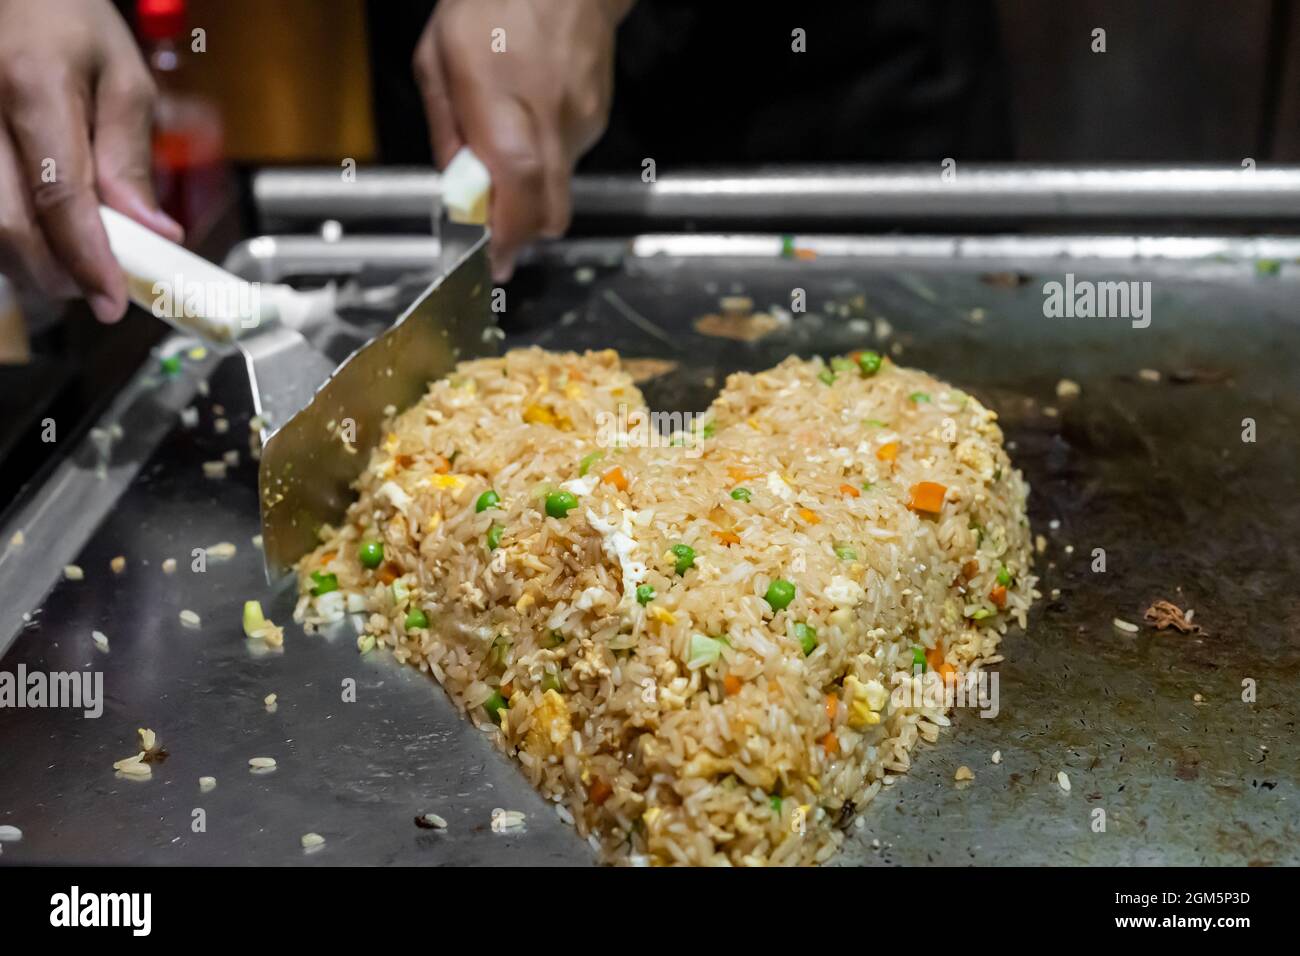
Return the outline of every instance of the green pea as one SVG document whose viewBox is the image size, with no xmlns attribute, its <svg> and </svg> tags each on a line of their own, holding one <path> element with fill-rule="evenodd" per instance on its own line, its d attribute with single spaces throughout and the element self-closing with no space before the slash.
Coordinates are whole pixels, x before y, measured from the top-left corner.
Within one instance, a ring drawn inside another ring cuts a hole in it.
<svg viewBox="0 0 1300 956">
<path fill-rule="evenodd" d="M 483 704 L 483 708 L 494 723 L 501 724 L 501 711 L 508 709 L 508 703 L 499 690 L 494 692 Z"/>
<path fill-rule="evenodd" d="M 770 583 L 765 595 L 765 599 L 774 610 L 783 610 L 793 601 L 796 593 L 795 584 L 783 579 L 776 579 Z"/>
<path fill-rule="evenodd" d="M 816 628 L 804 622 L 799 622 L 794 625 L 794 635 L 800 644 L 805 656 L 809 655 L 815 650 L 818 645 Z"/>
<path fill-rule="evenodd" d="M 494 508 L 498 506 L 500 502 L 500 496 L 493 490 L 489 489 L 481 494 L 477 499 L 475 505 L 475 512 L 480 513 L 490 508 Z"/>
<path fill-rule="evenodd" d="M 361 564 L 368 569 L 375 569 L 384 561 L 384 548 L 382 542 L 373 540 L 363 541 L 359 548 L 359 559 Z"/>
<path fill-rule="evenodd" d="M 1006 587 L 1012 583 L 1013 577 L 1008 568 L 1002 564 L 997 574 L 996 580 L 999 585 Z"/>
<path fill-rule="evenodd" d="M 670 549 L 671 553 L 675 556 L 676 560 L 674 566 L 676 573 L 680 576 L 693 566 L 696 554 L 693 548 L 683 543 L 674 545 Z"/>
<path fill-rule="evenodd" d="M 310 576 L 315 583 L 311 590 L 312 596 L 320 596 L 324 594 L 338 590 L 339 586 L 336 574 L 317 571 L 313 571 Z"/>
<path fill-rule="evenodd" d="M 872 350 L 866 350 L 858 353 L 858 367 L 863 377 L 869 377 L 874 375 L 880 370 L 882 363 L 882 359 L 879 353 Z"/>
<path fill-rule="evenodd" d="M 571 493 L 567 491 L 553 491 L 546 494 L 545 501 L 545 511 L 548 516 L 558 519 L 566 518 L 568 512 L 578 506 L 577 498 Z"/>
<path fill-rule="evenodd" d="M 643 606 L 647 604 L 654 599 L 656 592 L 653 586 L 646 584 L 642 584 L 637 587 L 635 593 L 637 602 Z"/>
<path fill-rule="evenodd" d="M 927 403 L 931 402 L 930 396 L 924 392 L 918 391 L 910 394 L 909 399 L 914 403 Z"/>
<path fill-rule="evenodd" d="M 494 522 L 489 528 L 485 536 L 486 543 L 489 550 L 494 550 L 499 546 L 504 527 Z"/>
<path fill-rule="evenodd" d="M 412 608 L 407 613 L 404 624 L 407 631 L 419 628 L 427 628 L 429 624 L 427 614 L 420 608 Z"/>
<path fill-rule="evenodd" d="M 733 499 L 744 502 L 750 502 L 752 496 L 749 489 L 743 487 L 739 487 L 730 491 L 730 495 Z"/>
</svg>

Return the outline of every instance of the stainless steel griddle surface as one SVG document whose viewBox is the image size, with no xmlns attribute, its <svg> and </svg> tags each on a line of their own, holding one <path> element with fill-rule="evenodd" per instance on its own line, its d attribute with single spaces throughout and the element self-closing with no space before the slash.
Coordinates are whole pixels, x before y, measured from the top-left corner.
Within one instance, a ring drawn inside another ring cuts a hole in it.
<svg viewBox="0 0 1300 956">
<path fill-rule="evenodd" d="M 1078 277 L 1153 281 L 1152 326 L 1134 330 L 1125 319 L 1045 319 L 1041 283 L 1063 277 L 1063 266 L 1006 262 L 894 265 L 662 260 L 601 272 L 587 285 L 555 272 L 521 279 L 507 320 L 507 346 L 537 343 L 553 349 L 617 347 L 625 356 L 670 359 L 676 368 L 642 386 L 653 408 L 701 410 L 732 370 L 765 368 L 789 354 L 831 354 L 874 343 L 874 320 L 888 319 L 904 363 L 923 367 L 971 391 L 1000 412 L 1014 460 L 1032 482 L 1031 522 L 1048 544 L 1039 561 L 1042 593 L 1027 631 L 1005 640 L 997 718 L 960 711 L 938 746 L 920 745 L 913 770 L 867 808 L 837 864 L 1259 864 L 1299 862 L 1296 725 L 1300 664 L 1300 384 L 1294 366 L 1300 347 L 1295 281 L 1231 263 L 1070 265 Z M 292 596 L 268 594 L 252 538 L 258 532 L 254 468 L 246 459 L 223 482 L 203 478 L 200 463 L 245 444 L 247 414 L 234 364 L 217 369 L 197 428 L 173 427 L 79 556 L 85 581 L 58 581 L 0 669 L 102 670 L 107 705 L 97 721 L 68 710 L 0 710 L 0 823 L 22 827 L 23 842 L 5 845 L 0 862 L 324 864 L 591 863 L 595 856 L 427 679 L 378 653 L 359 657 L 351 631 L 307 637 L 290 623 L 283 652 L 255 654 L 240 632 L 241 602 L 258 596 L 272 619 L 289 625 Z M 791 287 L 807 290 L 809 312 L 757 343 L 696 334 L 692 322 L 732 292 L 788 307 Z M 1194 609 L 1204 634 L 1115 631 L 1112 618 L 1135 621 L 1160 597 Z M 169 755 L 146 782 L 117 776 L 111 763 L 134 752 L 137 727 L 154 728 Z M 193 574 L 191 549 L 232 541 L 238 555 Z M 527 813 L 524 833 L 493 833 L 491 815 L 498 806 Z M 1012 288 L 981 281 L 981 272 L 1028 272 L 1030 281 Z M 429 810 L 447 818 L 447 832 L 417 830 L 412 817 Z M 273 774 L 251 775 L 246 761 L 263 754 L 279 761 Z M 324 849 L 304 854 L 298 838 L 310 830 L 327 837 Z M 213 433 L 213 402 L 225 405 L 229 434 Z M 1059 378 L 1080 382 L 1081 397 L 1057 399 Z M 182 608 L 202 615 L 197 631 L 179 625 Z M 976 779 L 958 787 L 952 775 L 965 763 Z M 1241 441 L 1245 418 L 1256 422 L 1257 442 Z M 108 653 L 93 648 L 93 629 L 109 635 Z M 1091 571 L 1095 548 L 1105 549 L 1106 572 Z M 344 681 L 356 681 L 356 703 L 342 701 Z M 1161 370 L 1161 384 L 1141 381 L 1141 368 Z M 199 776 L 216 776 L 217 789 L 201 795 Z M 115 577 L 108 562 L 121 553 L 129 567 Z M 173 577 L 159 570 L 167 556 L 180 563 Z M 279 708 L 267 714 L 262 698 L 274 691 Z M 1257 700 L 1243 702 L 1243 681 L 1256 688 Z M 1073 784 L 1067 794 L 1055 782 L 1063 769 Z M 193 830 L 197 809 L 204 810 L 206 832 Z"/>
</svg>

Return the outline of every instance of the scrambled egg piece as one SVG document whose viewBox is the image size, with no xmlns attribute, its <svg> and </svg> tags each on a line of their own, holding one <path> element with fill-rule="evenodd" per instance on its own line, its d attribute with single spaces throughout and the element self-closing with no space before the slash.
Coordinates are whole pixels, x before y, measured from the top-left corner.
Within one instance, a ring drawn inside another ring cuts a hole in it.
<svg viewBox="0 0 1300 956">
<path fill-rule="evenodd" d="M 571 736 L 572 729 L 570 717 L 566 702 L 561 694 L 553 689 L 548 689 L 544 694 L 541 703 L 533 715 L 533 723 L 525 735 L 525 748 L 531 753 L 538 756 L 557 755 L 561 753 L 565 741 Z"/>
</svg>

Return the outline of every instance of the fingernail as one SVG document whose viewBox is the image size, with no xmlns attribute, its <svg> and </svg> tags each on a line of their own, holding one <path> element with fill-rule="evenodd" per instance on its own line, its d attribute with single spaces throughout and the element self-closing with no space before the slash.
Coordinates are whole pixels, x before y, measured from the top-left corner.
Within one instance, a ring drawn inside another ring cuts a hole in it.
<svg viewBox="0 0 1300 956">
<path fill-rule="evenodd" d="M 514 255 L 499 255 L 495 254 L 490 256 L 491 273 L 494 283 L 501 284 L 508 282 L 514 272 L 515 260 Z"/>
<path fill-rule="evenodd" d="M 106 324 L 116 323 L 124 313 L 124 309 L 117 304 L 113 298 L 103 293 L 95 293 L 88 296 L 88 301 L 97 319 Z"/>
</svg>

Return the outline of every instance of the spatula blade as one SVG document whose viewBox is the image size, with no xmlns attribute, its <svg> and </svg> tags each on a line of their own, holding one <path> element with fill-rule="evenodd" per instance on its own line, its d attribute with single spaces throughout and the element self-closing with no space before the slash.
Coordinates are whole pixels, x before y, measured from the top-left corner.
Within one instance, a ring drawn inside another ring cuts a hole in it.
<svg viewBox="0 0 1300 956">
<path fill-rule="evenodd" d="M 482 232 L 451 269 L 432 283 L 388 330 L 347 358 L 306 406 L 267 438 L 262 451 L 259 478 L 265 561 L 269 580 L 277 580 L 318 543 L 320 526 L 339 523 L 353 497 L 350 487 L 366 465 L 371 450 L 381 440 L 386 408 L 406 409 L 423 395 L 430 382 L 449 373 L 457 362 L 494 353 L 498 336 L 491 334 L 493 320 L 486 234 Z"/>
</svg>

